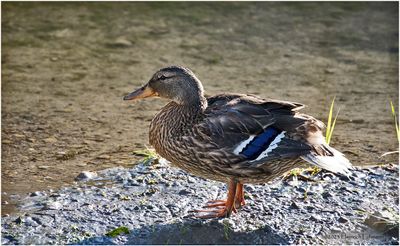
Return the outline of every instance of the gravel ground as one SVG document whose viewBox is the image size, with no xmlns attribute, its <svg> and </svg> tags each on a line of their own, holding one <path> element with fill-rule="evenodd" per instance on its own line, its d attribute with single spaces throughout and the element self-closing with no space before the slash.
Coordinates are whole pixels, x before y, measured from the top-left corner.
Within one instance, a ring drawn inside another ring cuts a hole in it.
<svg viewBox="0 0 400 246">
<path fill-rule="evenodd" d="M 101 171 L 94 175 L 87 173 L 80 176 L 82 180 L 70 187 L 65 187 L 57 191 L 34 192 L 20 202 L 20 214 L 2 217 L 2 244 L 192 244 L 345 244 L 398 244 L 398 226 L 380 222 L 380 217 L 389 217 L 398 222 L 398 167 L 391 165 L 362 169 L 356 169 L 351 177 L 336 176 L 324 170 L 311 177 L 306 170 L 301 176 L 279 179 L 265 185 L 245 185 L 247 204 L 238 213 L 224 219 L 195 219 L 190 210 L 199 208 L 208 200 L 222 198 L 226 195 L 226 188 L 224 184 L 195 177 L 171 166 L 161 159 L 150 164 L 140 164 L 130 169 L 122 168 L 113 168 Z M 105 235 L 117 227 L 125 227 L 130 231 L 114 237 Z"/>
</svg>

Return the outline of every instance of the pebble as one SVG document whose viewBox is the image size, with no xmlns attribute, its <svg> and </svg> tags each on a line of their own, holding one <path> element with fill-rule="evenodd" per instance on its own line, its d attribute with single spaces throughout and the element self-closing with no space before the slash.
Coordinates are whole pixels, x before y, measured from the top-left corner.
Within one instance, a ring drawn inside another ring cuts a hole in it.
<svg viewBox="0 0 400 246">
<path fill-rule="evenodd" d="M 25 222 L 24 222 L 27 226 L 31 226 L 34 227 L 38 226 L 38 223 L 32 219 L 32 218 L 28 216 L 28 217 L 25 218 Z"/>
<path fill-rule="evenodd" d="M 322 193 L 322 197 L 325 199 L 332 197 L 333 197 L 332 193 L 331 193 L 327 191 L 326 191 Z"/>
<path fill-rule="evenodd" d="M 98 176 L 96 172 L 84 171 L 79 174 L 78 175 L 75 179 L 77 181 L 86 181 L 91 180 L 97 178 L 97 176 Z"/>
<path fill-rule="evenodd" d="M 290 208 L 295 209 L 299 209 L 300 207 L 297 203 L 293 202 L 292 202 L 290 206 Z"/>
<path fill-rule="evenodd" d="M 341 216 L 338 220 L 339 223 L 348 223 L 349 221 L 350 220 L 345 217 Z"/>
<path fill-rule="evenodd" d="M 36 191 L 34 192 L 33 192 L 29 195 L 32 197 L 38 196 L 42 196 L 46 195 L 46 193 L 41 191 Z"/>
<path fill-rule="evenodd" d="M 181 195 L 187 195 L 191 193 L 191 192 L 185 189 L 181 189 L 183 190 L 180 190 L 178 194 Z"/>
<path fill-rule="evenodd" d="M 38 169 L 49 169 L 50 167 L 51 166 L 47 166 L 41 165 L 43 166 L 38 166 Z"/>
<path fill-rule="evenodd" d="M 54 137 L 48 137 L 50 138 L 45 138 L 43 141 L 47 143 L 56 143 L 58 140 Z"/>
<path fill-rule="evenodd" d="M 56 201 L 49 201 L 51 202 L 47 202 L 44 207 L 45 209 L 54 210 L 58 210 L 62 208 L 63 206 L 60 202 Z"/>
<path fill-rule="evenodd" d="M 102 154 L 104 155 L 97 156 L 96 159 L 100 159 L 107 160 L 111 159 L 110 155 Z"/>
</svg>

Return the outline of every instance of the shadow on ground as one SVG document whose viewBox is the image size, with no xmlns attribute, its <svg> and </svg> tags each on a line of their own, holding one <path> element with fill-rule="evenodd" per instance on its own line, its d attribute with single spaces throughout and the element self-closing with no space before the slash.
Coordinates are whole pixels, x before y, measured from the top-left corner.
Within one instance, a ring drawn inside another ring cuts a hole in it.
<svg viewBox="0 0 400 246">
<path fill-rule="evenodd" d="M 127 238 L 127 241 L 124 240 L 117 243 L 130 244 L 171 244 L 175 245 L 186 244 L 248 244 L 249 241 L 253 244 L 265 244 L 269 245 L 274 244 L 287 244 L 289 243 L 288 239 L 278 235 L 273 229 L 268 226 L 264 226 L 258 229 L 246 232 L 236 232 L 231 229 L 228 221 L 220 220 L 198 220 L 190 218 L 185 220 L 169 224 L 146 226 L 132 230 Z M 116 242 L 109 237 L 104 236 L 102 237 L 92 237 L 79 242 L 78 244 L 116 244 Z"/>
</svg>

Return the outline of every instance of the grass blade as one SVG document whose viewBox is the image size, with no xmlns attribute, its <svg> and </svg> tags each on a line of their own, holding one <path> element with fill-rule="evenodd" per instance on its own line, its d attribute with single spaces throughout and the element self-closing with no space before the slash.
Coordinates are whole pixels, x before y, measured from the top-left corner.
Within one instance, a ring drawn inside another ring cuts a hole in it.
<svg viewBox="0 0 400 246">
<path fill-rule="evenodd" d="M 331 128 L 331 123 L 333 111 L 334 104 L 335 98 L 334 96 L 334 100 L 333 98 L 330 108 L 330 110 L 328 115 L 328 119 L 326 133 L 326 140 L 329 144 L 328 138 L 330 134 Z"/>
<path fill-rule="evenodd" d="M 327 125 L 326 134 L 325 139 L 326 137 L 326 141 L 329 145 L 331 139 L 336 122 L 340 109 L 339 110 L 335 116 L 335 117 L 332 124 L 332 118 L 333 114 L 334 104 L 336 97 L 336 95 L 332 101 L 329 112 Z"/>
<path fill-rule="evenodd" d="M 400 139 L 399 124 L 397 120 L 397 117 L 394 105 L 393 104 L 391 100 L 390 103 L 393 117 L 395 122 L 395 126 L 397 138 L 399 143 L 400 143 Z"/>
<path fill-rule="evenodd" d="M 340 107 L 338 111 L 336 114 L 333 122 L 330 129 L 329 136 L 327 136 L 327 143 L 329 144 L 333 133 L 337 118 L 339 114 L 340 110 Z"/>
</svg>

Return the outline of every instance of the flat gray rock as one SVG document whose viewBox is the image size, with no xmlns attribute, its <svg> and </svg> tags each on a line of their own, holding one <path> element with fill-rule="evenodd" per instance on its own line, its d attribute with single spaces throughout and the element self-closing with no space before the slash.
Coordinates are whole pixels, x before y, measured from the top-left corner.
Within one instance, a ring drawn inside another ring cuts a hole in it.
<svg viewBox="0 0 400 246">
<path fill-rule="evenodd" d="M 392 188 L 398 186 L 398 168 L 394 166 L 377 167 L 366 170 L 356 169 L 351 177 L 345 178 L 323 171 L 312 177 L 315 181 L 306 181 L 292 177 L 286 180 L 278 179 L 271 183 L 260 185 L 245 185 L 247 203 L 238 213 L 223 219 L 196 219 L 191 210 L 200 208 L 209 200 L 226 198 L 226 184 L 195 177 L 181 170 L 171 167 L 164 160 L 158 163 L 148 165 L 140 164 L 131 169 L 113 168 L 99 172 L 96 180 L 91 180 L 90 183 L 80 182 L 71 187 L 65 187 L 57 191 L 46 191 L 37 196 L 28 196 L 21 201 L 19 214 L 2 218 L 2 244 L 196 244 L 341 244 L 345 243 L 368 244 L 395 244 L 398 240 L 393 232 L 377 231 L 364 223 L 370 214 L 385 211 L 398 216 L 398 197 L 397 190 Z M 129 232 L 112 237 L 105 235 L 118 227 L 126 227 Z M 310 175 L 305 171 L 304 176 Z"/>
</svg>

